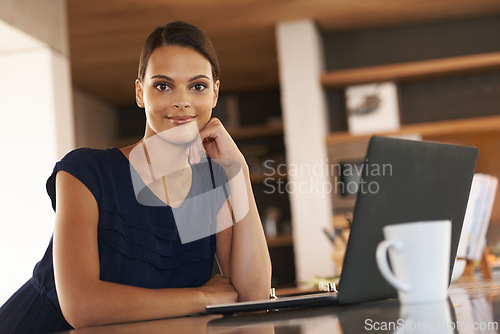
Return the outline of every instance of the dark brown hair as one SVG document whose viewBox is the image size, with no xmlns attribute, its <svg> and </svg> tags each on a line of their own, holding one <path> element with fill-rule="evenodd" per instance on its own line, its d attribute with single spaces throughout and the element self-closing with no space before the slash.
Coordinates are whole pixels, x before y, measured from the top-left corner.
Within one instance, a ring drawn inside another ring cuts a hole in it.
<svg viewBox="0 0 500 334">
<path fill-rule="evenodd" d="M 207 36 L 198 28 L 190 24 L 179 21 L 175 21 L 156 28 L 149 36 L 146 41 L 141 52 L 138 73 L 138 77 L 141 82 L 144 78 L 149 59 L 152 53 L 158 48 L 164 46 L 174 46 L 187 47 L 192 49 L 200 54 L 210 62 L 214 81 L 218 80 L 220 71 L 217 56 L 213 45 Z"/>
</svg>

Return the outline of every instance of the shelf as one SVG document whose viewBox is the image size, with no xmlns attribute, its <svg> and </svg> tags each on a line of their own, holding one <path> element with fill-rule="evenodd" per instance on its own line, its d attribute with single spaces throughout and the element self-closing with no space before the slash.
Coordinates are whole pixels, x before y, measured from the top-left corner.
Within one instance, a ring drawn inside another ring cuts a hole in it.
<svg viewBox="0 0 500 334">
<path fill-rule="evenodd" d="M 274 136 L 283 135 L 283 128 L 282 124 L 271 125 L 260 125 L 244 126 L 239 128 L 231 129 L 227 129 L 233 139 L 251 139 Z M 136 143 L 142 139 L 142 137 L 136 136 L 138 137 L 132 136 L 117 139 L 113 141 L 113 146 L 122 147 L 130 145 Z"/>
<path fill-rule="evenodd" d="M 404 125 L 400 127 L 399 131 L 364 135 L 352 135 L 347 132 L 338 132 L 328 134 L 326 140 L 328 145 L 344 143 L 351 143 L 357 141 L 367 141 L 372 135 L 391 136 L 415 134 L 419 134 L 423 137 L 440 136 L 462 134 L 482 132 L 500 131 L 500 116 L 488 116 L 486 117 L 482 117 L 445 121 Z"/>
<path fill-rule="evenodd" d="M 114 139 L 111 144 L 110 146 L 113 147 L 117 147 L 119 148 L 128 146 L 139 142 L 142 138 L 143 137 L 137 136 L 126 136 L 128 137 L 123 137 Z"/>
<path fill-rule="evenodd" d="M 266 240 L 269 248 L 276 247 L 281 247 L 292 246 L 293 244 L 293 239 L 291 234 L 288 234 L 284 235 L 278 235 L 274 237 L 266 237 Z"/>
<path fill-rule="evenodd" d="M 322 74 L 320 79 L 323 86 L 331 88 L 340 87 L 356 84 L 373 82 L 390 81 L 398 81 L 416 79 L 485 70 L 500 69 L 500 52 L 489 53 L 436 59 L 375 66 L 332 71 Z"/>
<path fill-rule="evenodd" d="M 254 184 L 262 184 L 265 182 L 274 182 L 272 183 L 281 182 L 287 182 L 287 176 L 285 175 L 266 175 L 263 173 L 251 173 L 250 176 L 251 182 Z"/>
<path fill-rule="evenodd" d="M 228 131 L 234 139 L 249 139 L 282 135 L 283 135 L 283 127 L 281 123 L 276 125 L 259 125 L 245 126 L 240 128 L 228 129 Z"/>
</svg>

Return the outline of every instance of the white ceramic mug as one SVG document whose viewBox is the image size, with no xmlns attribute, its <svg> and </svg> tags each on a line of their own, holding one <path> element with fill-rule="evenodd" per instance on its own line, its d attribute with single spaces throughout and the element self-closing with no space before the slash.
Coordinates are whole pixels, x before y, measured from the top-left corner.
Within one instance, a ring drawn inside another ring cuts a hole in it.
<svg viewBox="0 0 500 334">
<path fill-rule="evenodd" d="M 451 241 L 451 221 L 447 220 L 427 221 L 389 225 L 383 228 L 385 240 L 379 243 L 376 253 L 377 264 L 381 273 L 388 282 L 397 289 L 400 302 L 404 304 L 432 302 L 446 300 L 449 277 L 449 268 Z M 389 252 L 389 258 L 392 268 L 392 272 L 387 259 L 387 252 Z"/>
<path fill-rule="evenodd" d="M 397 329 L 393 334 L 425 333 L 426 334 L 452 334 L 456 332 L 452 329 L 458 325 L 454 324 L 451 316 L 450 305 L 447 301 L 437 301 L 439 302 L 411 304 L 403 304 L 400 309 L 399 321 L 397 323 Z"/>
</svg>

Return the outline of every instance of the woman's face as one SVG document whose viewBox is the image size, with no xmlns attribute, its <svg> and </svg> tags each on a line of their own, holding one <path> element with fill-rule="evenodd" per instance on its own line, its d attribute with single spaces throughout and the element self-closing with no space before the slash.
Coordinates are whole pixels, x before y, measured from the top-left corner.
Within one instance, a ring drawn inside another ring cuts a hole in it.
<svg viewBox="0 0 500 334">
<path fill-rule="evenodd" d="M 211 117 L 212 108 L 216 105 L 219 87 L 219 81 L 214 83 L 210 62 L 197 52 L 190 48 L 175 46 L 164 46 L 155 50 L 150 56 L 143 81 L 136 80 L 136 100 L 139 107 L 144 108 L 147 120 L 146 129 L 146 138 L 158 134 L 167 141 L 179 144 L 186 143 L 194 140 L 199 130 L 205 126 Z"/>
</svg>

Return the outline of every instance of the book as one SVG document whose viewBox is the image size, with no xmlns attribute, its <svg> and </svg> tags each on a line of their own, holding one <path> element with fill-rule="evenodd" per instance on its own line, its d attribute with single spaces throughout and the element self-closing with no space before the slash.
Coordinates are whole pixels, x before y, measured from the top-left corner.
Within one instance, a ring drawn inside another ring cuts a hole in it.
<svg viewBox="0 0 500 334">
<path fill-rule="evenodd" d="M 472 261 L 481 259 L 486 242 L 486 236 L 489 225 L 495 197 L 498 183 L 498 178 L 487 174 L 475 173 L 470 192 L 459 244 L 457 254 L 457 258 L 464 258 Z"/>
</svg>

